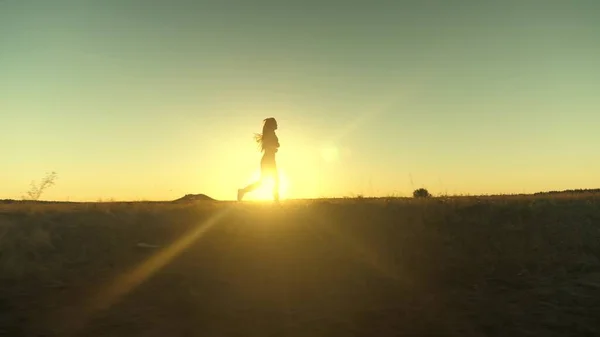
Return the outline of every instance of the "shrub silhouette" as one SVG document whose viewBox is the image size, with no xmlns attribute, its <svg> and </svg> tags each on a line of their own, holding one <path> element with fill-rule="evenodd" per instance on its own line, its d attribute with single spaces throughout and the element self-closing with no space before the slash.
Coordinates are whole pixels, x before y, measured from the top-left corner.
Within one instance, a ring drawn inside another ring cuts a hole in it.
<svg viewBox="0 0 600 337">
<path fill-rule="evenodd" d="M 428 191 L 427 189 L 423 188 L 418 188 L 420 189 L 416 189 L 413 193 L 413 197 L 416 198 L 424 198 L 431 197 L 431 195 Z"/>
</svg>

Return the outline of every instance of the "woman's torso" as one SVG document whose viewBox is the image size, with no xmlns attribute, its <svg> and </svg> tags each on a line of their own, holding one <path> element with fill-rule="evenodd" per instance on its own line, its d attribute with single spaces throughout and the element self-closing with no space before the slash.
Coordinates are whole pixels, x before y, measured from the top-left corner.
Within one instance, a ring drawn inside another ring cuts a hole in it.
<svg viewBox="0 0 600 337">
<path fill-rule="evenodd" d="M 268 133 L 263 135 L 262 144 L 264 153 L 263 157 L 270 157 L 274 158 L 275 157 L 275 153 L 277 152 L 280 145 L 278 139 L 278 138 L 274 132 L 270 133 Z"/>
</svg>

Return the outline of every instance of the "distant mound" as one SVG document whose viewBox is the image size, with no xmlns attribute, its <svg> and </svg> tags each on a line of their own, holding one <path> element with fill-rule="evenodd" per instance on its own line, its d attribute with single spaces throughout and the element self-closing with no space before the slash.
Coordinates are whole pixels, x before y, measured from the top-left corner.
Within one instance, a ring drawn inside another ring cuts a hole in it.
<svg viewBox="0 0 600 337">
<path fill-rule="evenodd" d="M 203 201 L 214 201 L 216 200 L 204 194 L 188 194 L 183 197 L 175 200 L 172 202 L 184 202 Z"/>
</svg>

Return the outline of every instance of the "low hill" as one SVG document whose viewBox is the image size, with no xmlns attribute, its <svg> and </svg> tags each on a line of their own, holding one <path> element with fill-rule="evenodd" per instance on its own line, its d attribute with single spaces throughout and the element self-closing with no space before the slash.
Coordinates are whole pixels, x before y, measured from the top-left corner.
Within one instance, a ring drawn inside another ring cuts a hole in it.
<svg viewBox="0 0 600 337">
<path fill-rule="evenodd" d="M 203 201 L 214 201 L 216 200 L 204 194 L 186 194 L 185 196 L 175 200 L 172 202 L 184 202 Z"/>
</svg>

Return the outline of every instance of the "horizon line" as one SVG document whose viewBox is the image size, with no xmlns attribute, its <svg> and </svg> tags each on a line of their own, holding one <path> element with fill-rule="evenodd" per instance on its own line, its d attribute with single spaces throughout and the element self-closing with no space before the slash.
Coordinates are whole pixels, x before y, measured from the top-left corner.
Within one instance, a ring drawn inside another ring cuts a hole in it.
<svg viewBox="0 0 600 337">
<path fill-rule="evenodd" d="M 184 197 L 172 200 L 118 200 L 111 198 L 104 200 L 101 198 L 95 201 L 88 201 L 82 200 L 78 201 L 64 200 L 39 200 L 17 199 L 0 199 L 0 203 L 69 203 L 73 204 L 84 203 L 183 203 L 206 202 L 239 202 L 235 199 L 216 199 L 204 194 L 186 194 Z M 559 194 L 571 194 L 600 193 L 600 188 L 591 188 L 587 189 L 571 189 L 556 191 L 545 191 L 530 193 L 511 193 L 489 194 L 470 194 L 466 193 L 458 194 L 444 194 L 432 195 L 427 198 L 446 198 L 469 197 L 500 197 L 523 196 L 535 196 Z M 425 198 L 416 198 L 413 196 L 389 195 L 381 196 L 369 196 L 360 194 L 356 194 L 351 196 L 340 196 L 304 198 L 285 198 L 284 201 L 303 201 L 326 200 L 351 199 L 427 199 Z M 203 196 L 207 199 L 201 200 L 180 200 L 188 195 L 197 196 Z M 272 200 L 250 199 L 243 202 L 246 203 L 261 203 L 270 202 Z"/>
</svg>

